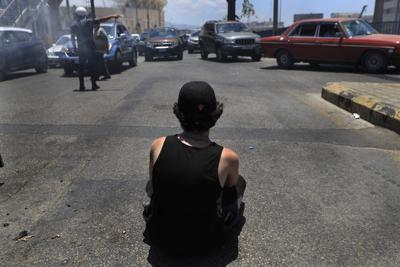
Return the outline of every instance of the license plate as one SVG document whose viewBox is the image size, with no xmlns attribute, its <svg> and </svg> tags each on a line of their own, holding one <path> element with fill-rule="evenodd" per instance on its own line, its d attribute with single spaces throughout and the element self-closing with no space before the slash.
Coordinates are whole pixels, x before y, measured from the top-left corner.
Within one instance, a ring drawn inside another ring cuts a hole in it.
<svg viewBox="0 0 400 267">
<path fill-rule="evenodd" d="M 160 48 L 162 49 L 157 49 L 158 52 L 167 52 L 167 49 L 165 48 Z"/>
<path fill-rule="evenodd" d="M 249 50 L 253 48 L 253 46 L 249 45 L 245 45 L 240 48 L 244 50 Z"/>
</svg>

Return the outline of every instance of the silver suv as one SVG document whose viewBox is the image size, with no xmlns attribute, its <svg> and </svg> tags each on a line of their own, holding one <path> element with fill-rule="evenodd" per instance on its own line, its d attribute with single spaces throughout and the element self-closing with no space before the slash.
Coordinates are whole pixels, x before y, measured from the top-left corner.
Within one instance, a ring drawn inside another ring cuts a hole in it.
<svg viewBox="0 0 400 267">
<path fill-rule="evenodd" d="M 226 61 L 227 57 L 230 56 L 237 59 L 237 56 L 250 56 L 254 61 L 258 61 L 262 58 L 260 43 L 260 36 L 250 31 L 244 23 L 233 21 L 207 21 L 204 25 L 199 36 L 200 50 L 202 59 L 207 59 L 210 52 L 211 53 L 215 53 L 218 61 L 222 62 Z"/>
</svg>

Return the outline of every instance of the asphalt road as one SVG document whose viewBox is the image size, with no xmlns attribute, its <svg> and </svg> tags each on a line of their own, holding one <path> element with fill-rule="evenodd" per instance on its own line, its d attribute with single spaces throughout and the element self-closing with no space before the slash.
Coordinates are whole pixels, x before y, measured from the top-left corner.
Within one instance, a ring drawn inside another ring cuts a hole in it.
<svg viewBox="0 0 400 267">
<path fill-rule="evenodd" d="M 11 75 L 7 81 L 0 83 L 0 150 L 6 165 L 0 172 L 0 266 L 187 266 L 302 266 L 399 266 L 400 260 L 400 135 L 358 119 L 321 99 L 321 87 L 328 82 L 346 81 L 399 82 L 400 77 L 393 69 L 388 75 L 366 75 L 349 68 L 324 66 L 316 70 L 303 64 L 290 71 L 277 69 L 273 60 L 265 60 L 256 63 L 245 59 L 223 64 L 211 60 L 203 61 L 196 55 L 186 55 L 183 61 L 140 62 L 139 66 L 113 76 L 112 80 L 100 83 L 101 89 L 96 92 L 76 92 L 78 79 L 62 77 L 62 70 L 56 69 L 40 75 L 27 71 Z M 143 241 L 142 203 L 146 200 L 144 189 L 148 176 L 148 149 L 154 137 L 179 132 L 179 125 L 172 112 L 181 85 L 190 80 L 206 80 L 215 88 L 218 99 L 226 104 L 224 113 L 211 135 L 216 141 L 237 151 L 241 158 L 241 174 L 249 181 L 245 197 L 247 222 L 237 244 L 233 241 L 217 254 L 202 258 L 188 260 L 172 259 L 150 249 Z M 23 230 L 29 231 L 25 242 L 13 240 Z"/>
</svg>

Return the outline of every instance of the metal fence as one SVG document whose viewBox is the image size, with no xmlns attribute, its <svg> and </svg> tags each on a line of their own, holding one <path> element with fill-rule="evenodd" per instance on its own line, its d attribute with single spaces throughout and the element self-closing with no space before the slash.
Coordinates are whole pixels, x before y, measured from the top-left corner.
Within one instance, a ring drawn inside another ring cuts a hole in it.
<svg viewBox="0 0 400 267">
<path fill-rule="evenodd" d="M 372 26 L 381 33 L 390 34 L 400 34 L 400 21 L 396 21 L 392 22 L 378 22 L 371 23 Z"/>
<path fill-rule="evenodd" d="M 0 26 L 14 26 L 23 13 L 30 9 L 34 9 L 41 1 L 42 0 L 13 0 L 3 12 L 0 16 Z"/>
</svg>

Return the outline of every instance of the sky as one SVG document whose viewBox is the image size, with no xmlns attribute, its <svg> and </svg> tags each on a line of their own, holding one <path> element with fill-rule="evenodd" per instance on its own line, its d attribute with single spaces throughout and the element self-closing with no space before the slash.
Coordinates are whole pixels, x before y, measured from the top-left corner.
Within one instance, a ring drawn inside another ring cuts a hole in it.
<svg viewBox="0 0 400 267">
<path fill-rule="evenodd" d="M 226 0 L 169 0 L 165 10 L 166 14 L 166 21 L 176 24 L 185 24 L 201 26 L 206 20 L 218 19 L 222 19 L 226 16 L 227 8 Z M 324 13 L 325 17 L 329 17 L 331 12 L 360 12 L 363 5 L 368 5 L 366 14 L 373 14 L 375 0 L 281 0 L 281 20 L 285 22 L 285 25 L 290 25 L 293 21 L 293 15 L 297 13 Z M 273 0 L 251 0 L 255 7 L 256 13 L 258 20 L 267 20 L 272 17 L 273 11 Z M 242 0 L 237 0 L 237 14 L 240 15 L 241 11 Z"/>
</svg>

